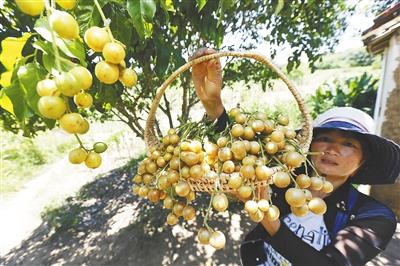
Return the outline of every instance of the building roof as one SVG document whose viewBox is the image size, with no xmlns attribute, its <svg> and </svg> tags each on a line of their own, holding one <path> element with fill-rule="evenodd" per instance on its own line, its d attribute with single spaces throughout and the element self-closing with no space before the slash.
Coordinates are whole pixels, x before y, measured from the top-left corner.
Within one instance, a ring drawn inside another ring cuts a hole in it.
<svg viewBox="0 0 400 266">
<path fill-rule="evenodd" d="M 393 6 L 387 9 L 379 15 L 374 19 L 374 25 L 362 33 L 362 40 L 367 49 L 370 53 L 375 54 L 382 52 L 387 45 L 392 35 L 400 29 L 400 3 L 398 3 Z"/>
</svg>

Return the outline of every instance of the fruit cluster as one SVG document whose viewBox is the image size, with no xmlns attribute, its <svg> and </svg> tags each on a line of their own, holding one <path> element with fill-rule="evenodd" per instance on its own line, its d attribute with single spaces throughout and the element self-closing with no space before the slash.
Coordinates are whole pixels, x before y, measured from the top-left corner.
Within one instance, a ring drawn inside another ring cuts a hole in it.
<svg viewBox="0 0 400 266">
<path fill-rule="evenodd" d="M 78 23 L 72 15 L 65 11 L 58 10 L 51 6 L 49 1 L 43 0 L 16 0 L 16 4 L 22 12 L 32 16 L 39 16 L 46 8 L 48 21 L 52 37 L 52 42 L 58 71 L 49 74 L 42 80 L 37 83 L 36 90 L 40 98 L 37 105 L 39 113 L 45 118 L 58 120 L 59 126 L 68 133 L 75 135 L 81 146 L 71 151 L 69 155 L 69 161 L 74 164 L 85 162 L 86 166 L 90 168 L 98 168 L 102 162 L 100 154 L 107 149 L 107 144 L 100 142 L 94 143 L 92 149 L 85 148 L 77 134 L 86 134 L 89 129 L 89 122 L 78 112 L 73 112 L 76 108 L 71 108 L 69 98 L 73 98 L 74 103 L 78 109 L 90 108 L 93 103 L 93 98 L 89 91 L 92 86 L 93 78 L 89 70 L 66 59 L 60 58 L 56 41 L 56 36 L 67 40 L 79 40 L 80 29 Z M 102 83 L 113 84 L 119 80 L 126 87 L 136 86 L 137 76 L 134 70 L 125 66 L 125 51 L 122 44 L 114 39 L 108 25 L 104 28 L 92 27 L 84 33 L 84 41 L 93 51 L 102 53 L 105 60 L 98 63 L 95 68 L 95 75 Z M 76 0 L 56 0 L 57 5 L 66 10 L 70 10 L 76 7 Z M 60 65 L 60 59 L 66 60 L 70 71 L 62 71 Z M 104 16 L 99 5 L 99 13 Z"/>
<path fill-rule="evenodd" d="M 237 108 L 233 108 L 229 113 L 231 123 L 214 141 L 210 137 L 203 138 L 204 134 L 199 134 L 199 124 L 192 127 L 185 125 L 185 129 L 170 129 L 167 135 L 162 138 L 158 146 L 150 148 L 145 159 L 139 164 L 137 173 L 133 178 L 133 192 L 141 197 L 145 197 L 153 203 L 157 203 L 162 199 L 164 208 L 172 210 L 167 217 L 167 224 L 172 225 L 178 224 L 180 216 L 185 220 L 190 220 L 196 218 L 196 211 L 192 203 L 196 196 L 196 192 L 205 191 L 211 193 L 210 206 L 206 213 L 203 226 L 198 233 L 198 239 L 200 243 L 212 245 L 216 249 L 224 248 L 225 238 L 223 233 L 212 229 L 207 222 L 212 211 L 221 212 L 228 210 L 229 204 L 227 194 L 231 194 L 244 202 L 244 209 L 252 221 L 259 222 L 265 218 L 271 221 L 278 219 L 280 214 L 278 207 L 274 205 L 270 196 L 273 187 L 286 188 L 285 199 L 290 206 L 293 214 L 300 216 L 306 215 L 310 211 L 321 216 L 326 210 L 326 206 L 323 200 L 313 196 L 309 190 L 322 190 L 327 193 L 333 190 L 332 184 L 318 175 L 315 169 L 311 178 L 306 167 L 306 173 L 297 175 L 294 170 L 302 165 L 307 164 L 313 167 L 306 154 L 302 152 L 296 136 L 296 132 L 288 127 L 289 121 L 288 117 L 283 115 L 268 117 L 262 113 L 245 113 Z"/>
<path fill-rule="evenodd" d="M 104 60 L 96 64 L 95 73 L 96 77 L 102 82 L 106 84 L 113 84 L 119 80 L 125 87 L 131 87 L 136 85 L 137 81 L 137 76 L 135 71 L 131 68 L 127 68 L 124 60 L 126 55 L 125 50 L 122 44 L 114 39 L 107 29 L 95 26 L 90 28 L 85 32 L 84 37 L 85 42 L 93 51 L 102 53 Z"/>
</svg>

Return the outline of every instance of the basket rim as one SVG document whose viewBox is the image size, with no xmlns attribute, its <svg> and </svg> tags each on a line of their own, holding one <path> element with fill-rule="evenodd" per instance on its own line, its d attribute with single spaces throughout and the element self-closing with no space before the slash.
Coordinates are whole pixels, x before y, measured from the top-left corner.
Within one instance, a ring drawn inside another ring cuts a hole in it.
<svg viewBox="0 0 400 266">
<path fill-rule="evenodd" d="M 145 124 L 144 137 L 147 148 L 150 148 L 156 146 L 160 143 L 156 135 L 154 127 L 156 113 L 162 97 L 166 90 L 179 75 L 197 64 L 213 59 L 224 57 L 235 57 L 253 59 L 264 64 L 264 65 L 277 74 L 280 79 L 285 83 L 287 87 L 294 97 L 302 115 L 303 125 L 300 131 L 300 136 L 299 140 L 300 146 L 303 152 L 308 152 L 312 138 L 312 119 L 303 99 L 295 85 L 290 81 L 280 68 L 276 67 L 267 57 L 259 53 L 253 52 L 219 51 L 215 53 L 202 56 L 188 61 L 176 70 L 165 80 L 161 86 L 157 88 L 156 95 L 154 98 Z"/>
</svg>

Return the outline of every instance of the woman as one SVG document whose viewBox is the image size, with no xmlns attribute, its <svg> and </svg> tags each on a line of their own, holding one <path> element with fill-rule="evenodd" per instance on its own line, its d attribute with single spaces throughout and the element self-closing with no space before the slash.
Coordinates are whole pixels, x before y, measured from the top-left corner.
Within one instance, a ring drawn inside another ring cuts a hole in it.
<svg viewBox="0 0 400 266">
<path fill-rule="evenodd" d="M 372 134 L 374 126 L 372 118 L 364 112 L 349 107 L 333 108 L 321 115 L 314 121 L 314 136 L 310 149 L 318 154 L 311 157 L 320 174 L 333 184 L 334 190 L 330 194 L 312 190 L 313 195 L 324 199 L 327 205 L 327 212 L 321 217 L 310 212 L 306 217 L 298 217 L 292 214 L 284 198 L 284 190 L 274 189 L 273 202 L 281 209 L 281 218 L 275 221 L 263 220 L 247 235 L 241 247 L 241 257 L 243 265 L 363 265 L 374 257 L 385 248 L 395 231 L 396 221 L 394 213 L 383 204 L 357 191 L 351 184 L 387 184 L 394 183 L 400 174 L 400 146 L 391 141 Z M 228 118 L 221 100 L 222 70 L 219 60 L 211 60 L 192 67 L 192 76 L 196 91 L 210 119 L 216 120 L 217 131 L 224 128 Z M 214 53 L 212 49 L 201 48 L 191 58 Z"/>
</svg>

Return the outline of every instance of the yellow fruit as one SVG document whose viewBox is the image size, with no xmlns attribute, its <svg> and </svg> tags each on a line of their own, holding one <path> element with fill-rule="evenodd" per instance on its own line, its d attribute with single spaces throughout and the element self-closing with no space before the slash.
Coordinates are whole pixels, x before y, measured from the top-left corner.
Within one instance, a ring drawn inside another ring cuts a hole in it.
<svg viewBox="0 0 400 266">
<path fill-rule="evenodd" d="M 74 101 L 77 106 L 77 107 L 84 108 L 89 108 L 91 105 L 92 107 L 93 100 L 92 96 L 89 93 L 81 92 L 74 96 Z"/>
<path fill-rule="evenodd" d="M 172 226 L 177 224 L 179 221 L 178 217 L 174 214 L 173 213 L 169 213 L 167 216 L 167 224 Z"/>
<path fill-rule="evenodd" d="M 63 95 L 71 97 L 78 93 L 81 90 L 80 83 L 72 74 L 68 73 L 62 73 L 61 75 L 57 76 L 55 80 L 57 88 L 58 88 Z"/>
<path fill-rule="evenodd" d="M 67 107 L 65 102 L 61 97 L 55 96 L 44 96 L 39 99 L 38 104 L 38 109 L 41 115 L 47 118 L 53 119 L 57 119 L 64 115 L 66 111 Z"/>
<path fill-rule="evenodd" d="M 158 203 L 160 199 L 160 191 L 157 189 L 151 189 L 148 194 L 147 197 L 148 198 L 150 202 L 154 203 Z"/>
<path fill-rule="evenodd" d="M 89 71 L 89 70 L 81 66 L 77 66 L 70 70 L 69 73 L 73 75 L 75 78 L 80 84 L 80 89 L 87 90 L 91 88 L 93 80 L 92 75 Z"/>
<path fill-rule="evenodd" d="M 318 215 L 322 215 L 326 212 L 327 208 L 326 203 L 320 198 L 316 197 L 314 198 L 313 198 L 309 201 L 308 206 L 309 210 Z"/>
<path fill-rule="evenodd" d="M 257 204 L 259 209 L 264 212 L 268 211 L 270 205 L 268 201 L 269 200 L 264 199 L 260 199 L 262 200 L 259 200 Z"/>
<path fill-rule="evenodd" d="M 119 79 L 122 84 L 126 87 L 132 87 L 136 85 L 137 83 L 137 75 L 135 71 L 132 69 L 128 68 L 121 71 Z"/>
<path fill-rule="evenodd" d="M 225 245 L 226 243 L 226 239 L 224 234 L 220 231 L 214 231 L 211 235 L 209 240 L 209 244 L 214 247 L 214 248 L 218 250 L 218 249 L 222 249 Z"/>
<path fill-rule="evenodd" d="M 102 82 L 108 84 L 112 84 L 118 81 L 119 77 L 119 70 L 117 66 L 113 64 L 103 61 L 98 63 L 97 62 L 95 69 L 95 74 L 98 79 Z"/>
<path fill-rule="evenodd" d="M 84 35 L 84 40 L 87 45 L 93 50 L 96 52 L 100 52 L 104 49 L 105 44 L 111 41 L 110 37 L 105 28 L 101 28 L 96 26 L 93 26 L 86 31 Z"/>
<path fill-rule="evenodd" d="M 228 181 L 228 186 L 231 188 L 235 189 L 239 188 L 242 184 L 242 179 L 240 175 L 231 175 Z"/>
<path fill-rule="evenodd" d="M 252 200 L 248 200 L 248 202 L 247 200 L 244 206 L 244 209 L 250 214 L 252 214 L 256 212 L 257 212 L 258 208 L 258 205 L 256 201 Z"/>
<path fill-rule="evenodd" d="M 34 16 L 40 15 L 43 11 L 45 7 L 44 2 L 44 0 L 17 0 L 15 1 L 19 9 L 24 13 L 29 15 Z"/>
<path fill-rule="evenodd" d="M 180 181 L 180 182 L 176 184 L 175 189 L 176 194 L 181 197 L 186 197 L 190 192 L 190 188 L 189 184 L 185 181 Z"/>
<path fill-rule="evenodd" d="M 252 221 L 257 222 L 257 223 L 262 221 L 264 218 L 264 214 L 261 210 L 257 209 L 254 213 L 250 213 L 249 216 Z"/>
<path fill-rule="evenodd" d="M 215 210 L 221 212 L 225 211 L 228 207 L 228 200 L 225 194 L 221 193 L 219 193 L 215 195 L 213 199 L 212 204 Z"/>
<path fill-rule="evenodd" d="M 194 207 L 187 205 L 189 206 L 184 207 L 182 214 L 183 218 L 187 221 L 191 220 L 195 218 L 196 212 L 194 208 Z"/>
<path fill-rule="evenodd" d="M 88 155 L 88 154 L 84 149 L 80 148 L 76 148 L 76 149 L 70 151 L 69 154 L 69 159 L 70 163 L 75 164 L 79 164 L 85 161 Z"/>
<path fill-rule="evenodd" d="M 60 127 L 66 131 L 66 132 L 71 133 L 71 134 L 78 133 L 81 128 L 83 123 L 84 123 L 84 120 L 80 114 L 76 113 L 67 113 L 69 114 L 64 114 L 59 120 Z"/>
<path fill-rule="evenodd" d="M 125 51 L 123 47 L 119 43 L 113 42 L 108 42 L 110 43 L 106 43 L 102 51 L 103 56 L 107 62 L 115 64 L 119 64 L 125 57 Z"/>
<path fill-rule="evenodd" d="M 149 188 L 144 186 L 143 186 L 139 188 L 138 195 L 141 197 L 145 197 L 147 196 L 149 192 Z"/>
<path fill-rule="evenodd" d="M 183 209 L 184 209 L 186 205 L 182 202 L 178 202 L 174 204 L 173 209 L 173 213 L 177 216 L 179 217 L 183 215 Z"/>
<path fill-rule="evenodd" d="M 333 190 L 333 185 L 332 183 L 328 181 L 324 181 L 323 185 L 322 190 L 324 193 L 331 193 Z"/>
<path fill-rule="evenodd" d="M 301 174 L 296 177 L 296 182 L 300 188 L 308 188 L 310 186 L 311 182 L 311 181 L 310 177 L 304 174 Z"/>
<path fill-rule="evenodd" d="M 102 159 L 100 155 L 94 152 L 89 152 L 89 153 L 85 161 L 86 166 L 93 169 L 97 168 L 101 165 Z"/>
<path fill-rule="evenodd" d="M 201 244 L 209 244 L 210 236 L 211 238 L 211 232 L 206 228 L 204 227 L 199 230 L 197 235 L 198 239 Z"/>
<path fill-rule="evenodd" d="M 74 8 L 76 4 L 76 0 L 56 0 L 56 3 L 63 8 L 67 10 L 70 10 Z"/>
<path fill-rule="evenodd" d="M 59 96 L 60 94 L 59 90 L 57 88 L 55 81 L 50 79 L 45 79 L 43 80 L 42 80 L 37 83 L 36 90 L 39 96 Z"/>
<path fill-rule="evenodd" d="M 288 186 L 289 185 L 291 180 L 289 174 L 285 172 L 279 171 L 273 175 L 273 182 L 276 186 L 280 188 L 284 188 Z"/>
<path fill-rule="evenodd" d="M 82 134 L 84 134 L 88 132 L 90 127 L 89 122 L 85 119 L 83 119 L 83 123 L 80 126 L 77 133 Z"/>
<path fill-rule="evenodd" d="M 312 176 L 314 177 L 311 177 L 311 181 L 310 188 L 313 190 L 321 190 L 323 188 L 324 180 L 321 178 L 316 176 Z"/>
<path fill-rule="evenodd" d="M 278 219 L 280 215 L 280 211 L 279 210 L 275 205 L 270 205 L 272 206 L 269 206 L 267 213 L 266 211 L 266 216 L 269 221 L 274 221 Z"/>
<path fill-rule="evenodd" d="M 238 188 L 238 193 L 239 197 L 244 199 L 248 198 L 252 195 L 253 191 L 251 187 L 246 185 L 243 185 Z"/>
<path fill-rule="evenodd" d="M 167 209 L 172 209 L 174 204 L 174 202 L 172 198 L 168 196 L 164 199 L 163 203 L 163 207 Z"/>
<path fill-rule="evenodd" d="M 304 216 L 308 213 L 309 209 L 307 204 L 305 204 L 299 207 L 290 207 L 291 210 L 293 214 L 299 217 L 303 217 Z"/>
<path fill-rule="evenodd" d="M 285 198 L 288 204 L 293 207 L 299 207 L 305 204 L 306 202 L 306 197 L 302 190 L 297 188 L 289 188 L 285 193 Z"/>
<path fill-rule="evenodd" d="M 60 37 L 68 39 L 75 39 L 79 37 L 79 26 L 73 16 L 68 13 L 64 11 L 62 11 L 54 10 L 50 16 L 49 20 L 50 22 L 51 27 Z"/>
</svg>

